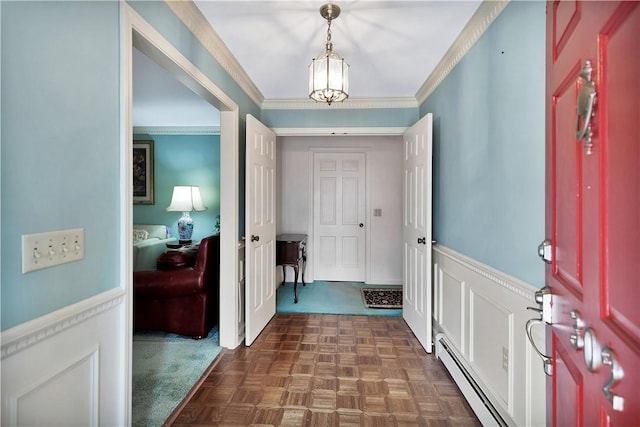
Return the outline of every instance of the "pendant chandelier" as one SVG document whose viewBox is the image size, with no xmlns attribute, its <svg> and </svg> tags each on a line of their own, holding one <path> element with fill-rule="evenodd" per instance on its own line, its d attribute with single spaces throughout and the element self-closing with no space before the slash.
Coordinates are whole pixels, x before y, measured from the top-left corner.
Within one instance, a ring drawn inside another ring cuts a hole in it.
<svg viewBox="0 0 640 427">
<path fill-rule="evenodd" d="M 327 38 L 324 51 L 314 58 L 309 66 L 309 97 L 317 102 L 326 102 L 329 106 L 333 102 L 341 102 L 348 98 L 349 84 L 349 66 L 333 49 L 333 44 L 331 40 L 331 21 L 340 15 L 340 9 L 337 5 L 331 4 L 326 4 L 320 7 L 320 15 L 328 21 Z"/>
</svg>

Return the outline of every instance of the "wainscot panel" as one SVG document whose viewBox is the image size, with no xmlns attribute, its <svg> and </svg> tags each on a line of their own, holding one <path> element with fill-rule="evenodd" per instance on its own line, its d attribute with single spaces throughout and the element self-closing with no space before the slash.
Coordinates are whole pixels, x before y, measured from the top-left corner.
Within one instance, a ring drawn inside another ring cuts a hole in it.
<svg viewBox="0 0 640 427">
<path fill-rule="evenodd" d="M 440 245 L 435 245 L 433 249 L 435 318 L 434 327 L 436 333 L 444 337 L 447 346 L 461 367 L 491 403 L 500 418 L 510 426 L 537 426 L 545 424 L 545 377 L 540 359 L 532 348 L 526 337 L 525 324 L 528 319 L 537 315 L 534 311 L 526 310 L 528 306 L 537 307 L 534 297 L 536 288 L 531 285 Z M 544 343 L 543 330 L 533 336 Z"/>
<path fill-rule="evenodd" d="M 126 388 L 129 372 L 125 363 L 126 344 L 123 340 L 126 322 L 125 293 L 121 288 L 117 288 L 2 332 L 1 360 L 2 380 L 2 426 L 29 425 L 126 425 L 128 416 L 126 412 Z"/>
</svg>

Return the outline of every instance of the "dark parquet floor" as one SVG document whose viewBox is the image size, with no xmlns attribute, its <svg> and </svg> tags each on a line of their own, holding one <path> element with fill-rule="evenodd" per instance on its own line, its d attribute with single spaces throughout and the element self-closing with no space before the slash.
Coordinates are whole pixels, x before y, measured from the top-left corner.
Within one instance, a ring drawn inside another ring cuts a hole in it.
<svg viewBox="0 0 640 427">
<path fill-rule="evenodd" d="M 250 347 L 242 346 L 234 350 L 224 350 L 204 380 L 184 405 L 176 411 L 168 421 L 173 426 L 436 426 L 480 426 L 479 422 L 444 367 L 434 356 L 425 352 L 401 317 L 303 314 L 286 314 L 278 313 Z"/>
</svg>

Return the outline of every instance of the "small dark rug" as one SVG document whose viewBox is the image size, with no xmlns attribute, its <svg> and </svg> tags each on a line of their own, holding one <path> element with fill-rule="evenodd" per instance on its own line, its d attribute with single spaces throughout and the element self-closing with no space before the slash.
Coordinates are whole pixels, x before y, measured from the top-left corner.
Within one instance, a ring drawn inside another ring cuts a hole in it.
<svg viewBox="0 0 640 427">
<path fill-rule="evenodd" d="M 395 309 L 402 308 L 402 288 L 362 288 L 361 291 L 364 304 L 370 308 L 378 308 Z"/>
</svg>

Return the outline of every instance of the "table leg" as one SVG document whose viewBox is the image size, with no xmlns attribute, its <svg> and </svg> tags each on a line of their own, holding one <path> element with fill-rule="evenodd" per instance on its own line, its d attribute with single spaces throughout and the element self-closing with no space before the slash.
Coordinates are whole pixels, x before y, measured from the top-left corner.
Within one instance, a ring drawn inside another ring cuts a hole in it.
<svg viewBox="0 0 640 427">
<path fill-rule="evenodd" d="M 303 263 L 302 268 L 302 282 L 303 286 L 306 286 L 304 276 L 306 268 L 306 253 L 307 252 L 303 253 L 302 260 Z"/>
<path fill-rule="evenodd" d="M 297 265 L 293 267 L 294 269 L 295 276 L 294 281 L 294 303 L 298 303 L 297 290 L 298 272 L 298 267 Z"/>
<path fill-rule="evenodd" d="M 283 271 L 283 278 L 282 285 L 284 285 L 286 280 L 286 267 L 283 263 L 282 267 Z"/>
</svg>

